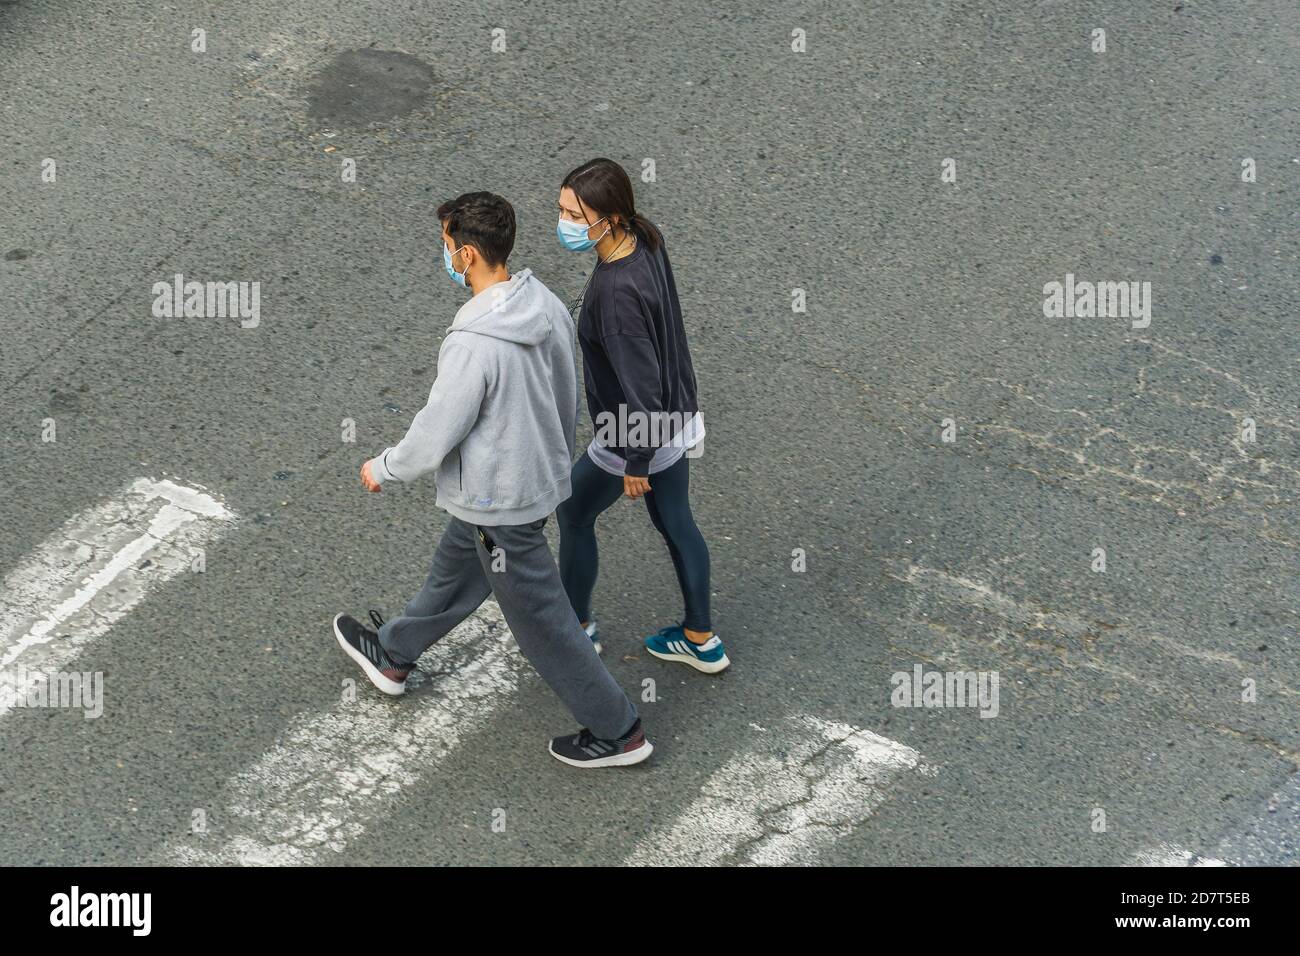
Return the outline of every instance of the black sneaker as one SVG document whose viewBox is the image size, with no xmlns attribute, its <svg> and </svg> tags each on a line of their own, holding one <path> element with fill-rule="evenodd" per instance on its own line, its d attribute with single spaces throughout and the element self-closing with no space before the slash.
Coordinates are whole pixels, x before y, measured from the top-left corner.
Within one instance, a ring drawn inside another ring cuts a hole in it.
<svg viewBox="0 0 1300 956">
<path fill-rule="evenodd" d="M 585 728 L 575 736 L 556 737 L 550 743 L 548 750 L 557 759 L 572 766 L 583 768 L 592 768 L 608 766 L 628 766 L 642 762 L 652 754 L 654 747 L 645 737 L 639 717 L 627 734 L 615 740 L 597 738 Z"/>
<path fill-rule="evenodd" d="M 387 694 L 396 696 L 405 693 L 406 679 L 414 667 L 410 665 L 399 664 L 389 657 L 379 642 L 377 632 L 370 630 L 349 615 L 339 613 L 333 621 L 333 628 L 338 642 L 345 652 L 359 664 L 370 680 L 378 689 Z M 373 609 L 369 614 L 377 629 L 383 626 L 383 618 Z"/>
</svg>

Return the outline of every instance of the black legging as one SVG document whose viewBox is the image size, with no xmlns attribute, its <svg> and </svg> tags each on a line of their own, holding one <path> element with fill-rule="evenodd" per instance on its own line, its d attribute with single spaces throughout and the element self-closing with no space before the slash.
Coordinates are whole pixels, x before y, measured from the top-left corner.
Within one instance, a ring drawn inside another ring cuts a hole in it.
<svg viewBox="0 0 1300 956">
<path fill-rule="evenodd" d="M 689 504 L 688 458 L 684 455 L 673 467 L 647 476 L 652 489 L 645 497 L 651 521 L 667 543 L 685 603 L 684 627 L 693 631 L 710 632 L 710 561 L 707 546 L 692 516 Z M 558 507 L 557 515 L 561 533 L 559 565 L 562 581 L 575 612 L 583 623 L 591 620 L 591 599 L 598 573 L 598 549 L 594 526 L 597 517 L 624 494 L 623 478 L 600 469 L 585 452 L 572 468 L 570 497 Z"/>
</svg>

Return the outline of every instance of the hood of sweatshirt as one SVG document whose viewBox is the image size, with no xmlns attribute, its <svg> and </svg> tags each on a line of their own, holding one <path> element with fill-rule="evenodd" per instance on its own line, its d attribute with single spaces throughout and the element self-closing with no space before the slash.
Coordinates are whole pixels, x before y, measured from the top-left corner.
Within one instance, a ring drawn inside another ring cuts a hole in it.
<svg viewBox="0 0 1300 956">
<path fill-rule="evenodd" d="M 545 341 L 552 332 L 552 322 L 548 315 L 549 293 L 527 268 L 505 281 L 492 286 L 475 295 L 458 311 L 448 332 L 468 332 L 528 346 L 536 346 Z"/>
</svg>

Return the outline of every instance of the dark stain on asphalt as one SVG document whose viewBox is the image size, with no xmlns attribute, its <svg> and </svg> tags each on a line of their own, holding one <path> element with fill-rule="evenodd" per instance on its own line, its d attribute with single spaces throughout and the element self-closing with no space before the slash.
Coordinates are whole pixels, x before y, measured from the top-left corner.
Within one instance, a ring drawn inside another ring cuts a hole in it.
<svg viewBox="0 0 1300 956">
<path fill-rule="evenodd" d="M 4 256 L 5 260 L 10 261 L 21 261 L 27 259 L 31 254 L 30 250 L 18 248 L 8 251 Z"/>
<path fill-rule="evenodd" d="M 308 92 L 308 116 L 334 128 L 362 127 L 408 114 L 423 106 L 433 91 L 436 79 L 433 68 L 415 56 L 394 51 L 359 49 L 341 53 L 315 77 Z"/>
<path fill-rule="evenodd" d="M 88 391 L 88 387 L 83 384 L 75 388 L 61 389 L 57 387 L 51 387 L 48 405 L 50 413 L 78 413 L 84 410 L 82 395 Z"/>
</svg>

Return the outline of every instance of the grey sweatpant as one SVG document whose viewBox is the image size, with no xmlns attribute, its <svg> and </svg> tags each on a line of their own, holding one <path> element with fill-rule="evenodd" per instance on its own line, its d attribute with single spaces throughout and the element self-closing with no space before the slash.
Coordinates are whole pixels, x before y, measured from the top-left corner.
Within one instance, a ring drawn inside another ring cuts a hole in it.
<svg viewBox="0 0 1300 956">
<path fill-rule="evenodd" d="M 385 622 L 378 637 L 383 648 L 398 663 L 414 663 L 424 651 L 468 617 L 493 593 L 520 650 L 580 723 L 601 738 L 614 739 L 623 735 L 637 719 L 636 709 L 606 669 L 570 606 L 543 530 L 546 518 L 524 525 L 486 526 L 481 530 L 502 553 L 498 571 L 493 571 L 493 557 L 476 527 L 452 516 L 434 554 L 431 570 L 420 592 L 407 604 L 402 615 Z"/>
</svg>

